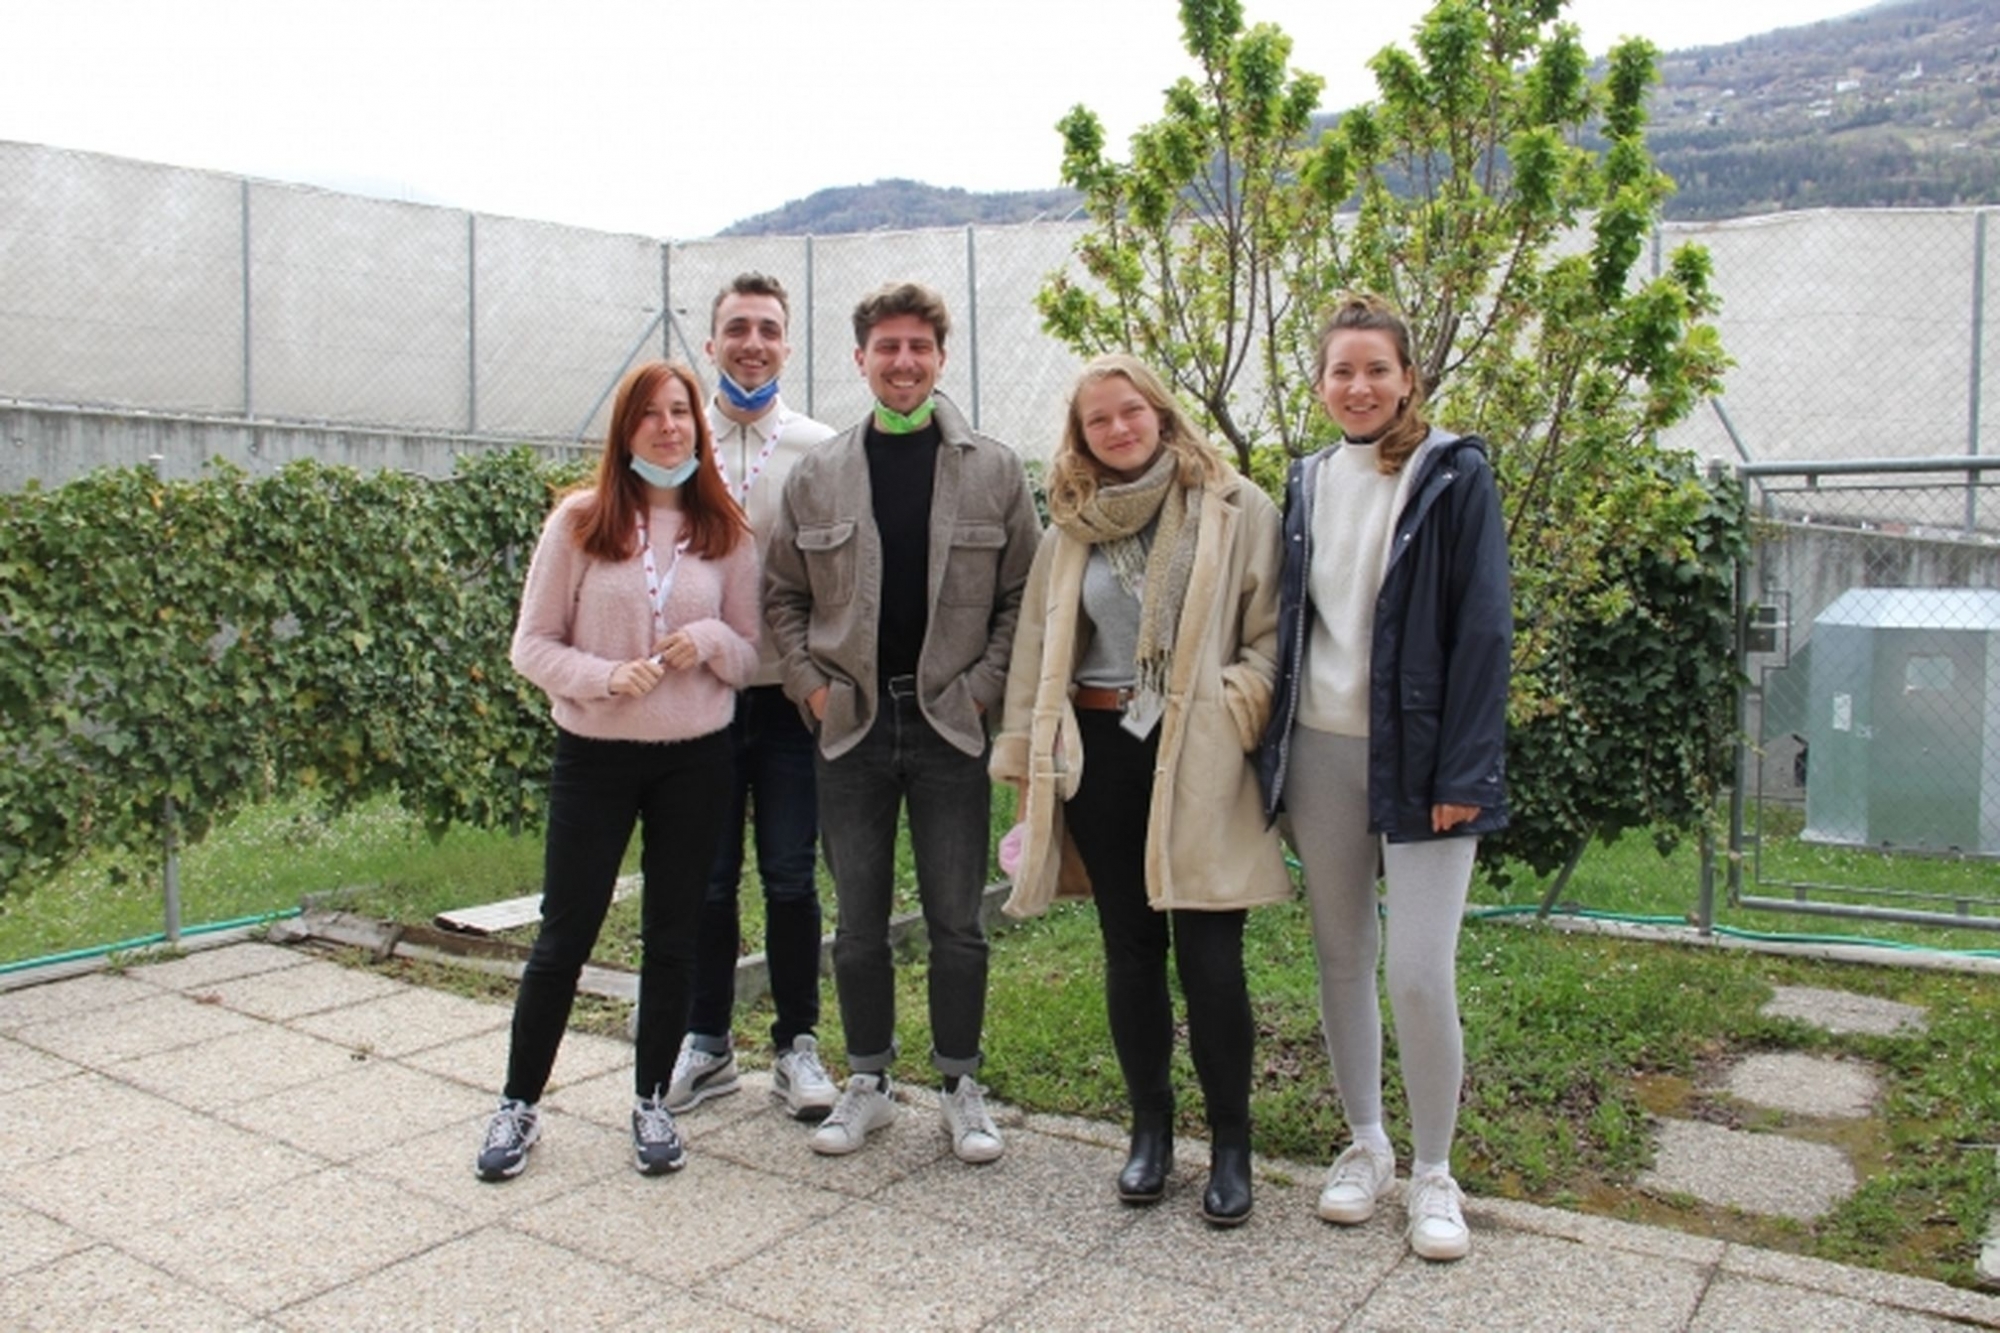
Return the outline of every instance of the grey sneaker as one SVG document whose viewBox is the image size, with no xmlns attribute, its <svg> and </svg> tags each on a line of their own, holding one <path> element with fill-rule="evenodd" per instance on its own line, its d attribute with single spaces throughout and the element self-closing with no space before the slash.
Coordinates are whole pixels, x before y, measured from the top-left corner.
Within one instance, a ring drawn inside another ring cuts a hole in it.
<svg viewBox="0 0 2000 1333">
<path fill-rule="evenodd" d="M 637 1098 L 632 1116 L 632 1126 L 636 1169 L 645 1175 L 657 1175 L 681 1169 L 686 1163 L 686 1153 L 672 1114 L 661 1095 L 657 1093 L 651 1098 Z"/>
<path fill-rule="evenodd" d="M 1450 1261 L 1462 1258 L 1469 1252 L 1469 1231 L 1460 1210 L 1463 1196 L 1453 1177 L 1442 1171 L 1434 1171 L 1419 1177 L 1413 1177 L 1406 1186 L 1405 1201 L 1408 1220 L 1408 1242 L 1412 1251 L 1422 1258 L 1435 1261 Z"/>
<path fill-rule="evenodd" d="M 719 1054 L 695 1048 L 691 1034 L 683 1040 L 665 1095 L 665 1108 L 676 1114 L 684 1113 L 708 1098 L 734 1093 L 739 1089 L 738 1071 L 732 1049 Z"/>
<path fill-rule="evenodd" d="M 1357 1225 L 1373 1217 L 1377 1202 L 1393 1187 L 1395 1170 L 1393 1154 L 1358 1142 L 1351 1145 L 1336 1158 L 1328 1172 L 1317 1206 L 1317 1215 L 1327 1221 L 1345 1225 Z"/>
<path fill-rule="evenodd" d="M 839 1098 L 839 1091 L 820 1061 L 816 1038 L 810 1035 L 799 1035 L 794 1040 L 790 1050 L 779 1055 L 773 1067 L 772 1095 L 784 1101 L 792 1117 L 801 1120 L 818 1120 L 828 1115 Z"/>
<path fill-rule="evenodd" d="M 513 1178 L 525 1168 L 527 1155 L 539 1138 L 539 1120 L 536 1106 L 511 1098 L 504 1098 L 489 1120 L 482 1145 L 475 1162 L 475 1173 L 481 1180 L 498 1181 Z"/>
<path fill-rule="evenodd" d="M 988 1163 L 1001 1157 L 1004 1147 L 1001 1137 L 986 1107 L 983 1096 L 984 1090 L 970 1075 L 959 1078 L 957 1090 L 940 1093 L 940 1106 L 943 1123 L 957 1158 L 968 1163 Z"/>
<path fill-rule="evenodd" d="M 856 1074 L 851 1077 L 833 1110 L 810 1136 L 809 1145 L 814 1151 L 826 1155 L 846 1155 L 864 1146 L 868 1134 L 893 1122 L 898 1112 L 890 1089 L 878 1086 L 875 1074 Z"/>
</svg>

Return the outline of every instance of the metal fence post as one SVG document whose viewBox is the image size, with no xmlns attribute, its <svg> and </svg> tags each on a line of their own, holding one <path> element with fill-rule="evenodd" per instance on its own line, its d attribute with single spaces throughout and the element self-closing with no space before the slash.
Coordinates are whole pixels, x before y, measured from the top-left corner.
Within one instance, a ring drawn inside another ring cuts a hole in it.
<svg viewBox="0 0 2000 1333">
<path fill-rule="evenodd" d="M 968 353 L 971 369 L 971 390 L 970 399 L 972 424 L 977 430 L 981 423 L 980 400 L 980 365 L 978 335 L 977 260 L 976 238 L 973 225 L 966 226 L 966 248 L 968 315 Z"/>
<path fill-rule="evenodd" d="M 1987 211 L 1982 209 L 1975 214 L 1973 270 L 1972 284 L 1973 294 L 1970 347 L 1971 355 L 1968 414 L 1968 455 L 1976 456 L 1980 453 L 1983 344 Z M 1977 529 L 1977 476 L 1967 474 L 1964 529 L 1970 534 Z"/>
<path fill-rule="evenodd" d="M 663 359 L 672 359 L 672 328 L 668 318 L 671 307 L 671 244 L 664 241 L 660 244 L 661 266 L 661 281 L 660 296 L 662 316 L 661 326 Z"/>
<path fill-rule="evenodd" d="M 816 386 L 815 357 L 816 332 L 814 299 L 815 295 L 814 238 L 810 233 L 803 238 L 805 279 L 806 369 L 806 397 L 805 410 L 808 417 L 815 416 L 815 390 Z"/>
<path fill-rule="evenodd" d="M 162 847 L 163 933 L 168 946 L 178 946 L 181 928 L 180 881 L 178 859 L 178 843 L 179 821 L 176 804 L 171 795 L 163 797 L 162 818 Z M 165 483 L 166 460 L 163 454 L 156 453 L 149 456 L 149 462 L 157 481 Z"/>
<path fill-rule="evenodd" d="M 476 433 L 478 426 L 477 304 L 477 291 L 476 214 L 468 212 L 466 222 L 467 284 L 467 433 Z"/>
<path fill-rule="evenodd" d="M 254 412 L 252 365 L 252 284 L 251 261 L 251 188 L 248 178 L 240 180 L 240 217 L 241 341 L 241 390 L 242 414 L 247 420 Z"/>
</svg>

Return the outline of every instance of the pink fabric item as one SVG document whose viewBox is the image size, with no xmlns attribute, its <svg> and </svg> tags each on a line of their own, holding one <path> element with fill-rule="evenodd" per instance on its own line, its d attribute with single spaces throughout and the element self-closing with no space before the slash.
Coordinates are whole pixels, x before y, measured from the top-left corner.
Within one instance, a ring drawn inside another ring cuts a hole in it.
<svg viewBox="0 0 2000 1333">
<path fill-rule="evenodd" d="M 998 849 L 998 860 L 1002 871 L 1010 877 L 1016 874 L 1020 864 L 1026 832 L 1026 822 L 1016 822 L 1001 839 Z"/>
</svg>

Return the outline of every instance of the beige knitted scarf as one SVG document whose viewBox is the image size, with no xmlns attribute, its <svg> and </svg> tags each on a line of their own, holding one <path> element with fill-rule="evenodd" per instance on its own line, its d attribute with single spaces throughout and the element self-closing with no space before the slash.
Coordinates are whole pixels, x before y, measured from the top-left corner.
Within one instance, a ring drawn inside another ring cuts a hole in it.
<svg viewBox="0 0 2000 1333">
<path fill-rule="evenodd" d="M 1163 448 L 1144 474 L 1129 483 L 1100 487 L 1073 517 L 1057 519 L 1057 525 L 1070 536 L 1089 545 L 1100 545 L 1122 586 L 1141 602 L 1141 620 L 1135 656 L 1136 694 L 1142 703 L 1163 699 L 1171 668 L 1174 642 L 1191 577 L 1199 533 L 1202 484 L 1186 487 L 1178 483 L 1179 460 L 1172 450 Z M 1143 535 L 1157 514 L 1158 521 L 1149 549 Z"/>
</svg>

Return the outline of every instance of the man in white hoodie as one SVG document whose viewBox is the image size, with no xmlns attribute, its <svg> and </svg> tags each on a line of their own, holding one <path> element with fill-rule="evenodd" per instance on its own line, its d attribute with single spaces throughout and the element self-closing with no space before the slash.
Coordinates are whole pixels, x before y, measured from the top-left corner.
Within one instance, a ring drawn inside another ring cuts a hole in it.
<svg viewBox="0 0 2000 1333">
<path fill-rule="evenodd" d="M 777 652 L 766 634 L 756 677 L 739 695 L 732 729 L 736 758 L 735 787 L 702 912 L 689 1028 L 666 1099 L 676 1113 L 739 1087 L 731 1034 L 740 933 L 739 892 L 746 827 L 754 810 L 756 859 L 765 901 L 765 951 L 775 1007 L 773 1085 L 794 1118 L 822 1119 L 837 1101 L 838 1091 L 820 1062 L 815 1031 L 820 1013 L 819 967 L 822 924 L 815 877 L 818 829 L 812 736 L 781 689 Z M 805 452 L 834 433 L 829 427 L 789 408 L 779 393 L 779 378 L 788 358 L 788 296 L 781 282 L 767 274 L 739 273 L 714 298 L 706 352 L 717 372 L 718 389 L 708 409 L 718 467 L 761 543 L 769 536 L 787 474 Z"/>
</svg>

